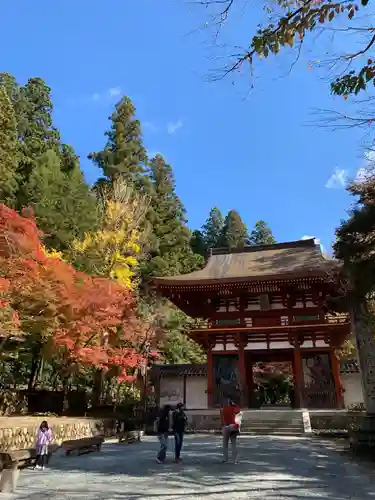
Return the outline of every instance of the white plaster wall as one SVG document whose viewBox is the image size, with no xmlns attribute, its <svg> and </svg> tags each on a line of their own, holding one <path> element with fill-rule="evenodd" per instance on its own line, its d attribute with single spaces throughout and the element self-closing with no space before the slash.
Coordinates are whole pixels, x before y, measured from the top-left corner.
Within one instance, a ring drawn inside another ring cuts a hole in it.
<svg viewBox="0 0 375 500">
<path fill-rule="evenodd" d="M 159 403 L 161 407 L 167 404 L 175 406 L 178 402 L 183 402 L 184 392 L 184 382 L 182 377 L 162 377 L 160 380 L 160 396 Z"/>
<path fill-rule="evenodd" d="M 341 380 L 345 390 L 344 397 L 345 407 L 349 407 L 349 406 L 354 404 L 363 403 L 364 401 L 362 385 L 361 377 L 360 373 L 341 373 Z"/>
<path fill-rule="evenodd" d="M 186 379 L 186 409 L 190 410 L 201 409 L 207 409 L 207 377 L 199 376 L 187 376 Z"/>
</svg>

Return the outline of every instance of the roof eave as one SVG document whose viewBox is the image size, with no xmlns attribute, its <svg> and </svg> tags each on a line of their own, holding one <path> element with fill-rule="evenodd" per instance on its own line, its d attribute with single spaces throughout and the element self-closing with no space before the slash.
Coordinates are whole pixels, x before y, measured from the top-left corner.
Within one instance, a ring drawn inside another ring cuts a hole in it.
<svg viewBox="0 0 375 500">
<path fill-rule="evenodd" d="M 200 279 L 199 278 L 193 279 L 182 279 L 178 277 L 164 278 L 155 278 L 152 282 L 157 288 L 162 287 L 189 286 L 212 285 L 248 283 L 275 282 L 297 280 L 313 280 L 317 279 L 324 280 L 327 276 L 327 272 L 322 270 L 314 270 L 314 271 L 302 273 L 290 273 L 282 275 L 249 276 L 230 278 L 206 279 L 208 278 Z"/>
</svg>

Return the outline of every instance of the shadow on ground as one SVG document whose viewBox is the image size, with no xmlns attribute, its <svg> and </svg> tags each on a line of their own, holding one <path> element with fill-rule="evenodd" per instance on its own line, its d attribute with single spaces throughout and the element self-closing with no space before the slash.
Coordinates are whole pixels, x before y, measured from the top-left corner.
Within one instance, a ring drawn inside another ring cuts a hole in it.
<svg viewBox="0 0 375 500">
<path fill-rule="evenodd" d="M 173 464 L 171 455 L 166 465 L 158 465 L 155 461 L 157 446 L 156 440 L 148 437 L 144 443 L 131 445 L 105 444 L 101 452 L 77 457 L 55 457 L 50 464 L 50 468 L 35 481 L 35 472 L 27 471 L 20 485 L 20 492 L 15 498 L 33 500 L 59 499 L 80 500 L 97 500 L 101 499 L 122 500 L 144 500 L 156 498 L 168 500 L 206 498 L 210 500 L 261 499 L 317 499 L 322 498 L 331 500 L 354 499 L 362 500 L 375 499 L 375 489 L 370 476 L 365 469 L 334 450 L 334 444 L 303 439 L 285 439 L 273 437 L 241 437 L 241 460 L 239 464 L 220 464 L 220 437 L 186 437 L 182 465 Z M 43 484 L 37 484 L 41 479 Z"/>
</svg>

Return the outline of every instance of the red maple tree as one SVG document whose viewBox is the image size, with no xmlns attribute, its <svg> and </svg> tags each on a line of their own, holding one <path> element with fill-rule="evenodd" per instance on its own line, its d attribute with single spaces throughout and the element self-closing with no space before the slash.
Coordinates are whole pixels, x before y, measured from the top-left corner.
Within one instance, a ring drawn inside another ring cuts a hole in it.
<svg viewBox="0 0 375 500">
<path fill-rule="evenodd" d="M 59 258 L 49 256 L 43 249 L 40 233 L 31 212 L 26 211 L 21 215 L 4 205 L 0 205 L 0 298 L 3 314 L 0 315 L 0 330 L 10 332 L 10 325 L 20 335 L 29 336 L 35 334 L 51 356 L 59 356 L 71 372 L 82 366 L 91 366 L 99 369 L 110 370 L 122 381 L 130 380 L 136 367 L 144 362 L 145 354 L 142 349 L 146 333 L 149 334 L 149 325 L 139 321 L 135 314 L 136 303 L 130 292 L 113 281 L 104 278 L 91 276 L 76 270 L 73 266 Z"/>
</svg>

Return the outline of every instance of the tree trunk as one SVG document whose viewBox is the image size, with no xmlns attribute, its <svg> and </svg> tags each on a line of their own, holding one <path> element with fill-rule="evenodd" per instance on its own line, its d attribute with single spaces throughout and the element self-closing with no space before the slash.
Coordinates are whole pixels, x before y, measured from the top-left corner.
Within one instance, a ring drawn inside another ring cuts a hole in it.
<svg viewBox="0 0 375 500">
<path fill-rule="evenodd" d="M 93 400 L 93 404 L 96 405 L 100 405 L 103 401 L 104 378 L 104 370 L 96 370 L 94 376 L 94 381 Z"/>
<path fill-rule="evenodd" d="M 36 381 L 38 370 L 40 366 L 40 360 L 39 351 L 33 355 L 32 360 L 29 379 L 28 386 L 28 392 L 32 392 L 34 389 Z"/>
<path fill-rule="evenodd" d="M 358 357 L 362 378 L 365 405 L 367 414 L 375 416 L 375 354 L 374 327 L 371 314 L 368 309 L 367 303 L 365 298 L 358 297 L 354 294 L 349 297 L 349 304 L 352 329 L 355 335 Z"/>
</svg>

